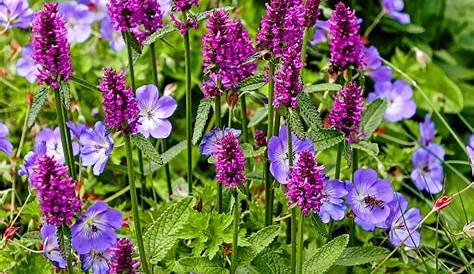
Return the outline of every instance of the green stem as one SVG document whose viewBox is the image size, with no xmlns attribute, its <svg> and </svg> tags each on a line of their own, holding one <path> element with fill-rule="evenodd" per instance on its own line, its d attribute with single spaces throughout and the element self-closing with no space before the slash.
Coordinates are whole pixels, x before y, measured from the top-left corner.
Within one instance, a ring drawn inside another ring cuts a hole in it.
<svg viewBox="0 0 474 274">
<path fill-rule="evenodd" d="M 303 247 L 304 241 L 303 237 L 304 235 L 304 217 L 301 210 L 300 211 L 298 222 L 298 245 L 297 264 L 297 272 L 298 274 L 302 274 L 303 270 L 302 268 L 304 257 L 304 245 Z"/>
<path fill-rule="evenodd" d="M 378 24 L 385 14 L 385 12 L 382 8 L 382 10 L 377 16 L 371 24 L 366 30 L 364 33 L 364 37 L 368 37 L 369 35 L 372 31 Z"/>
<path fill-rule="evenodd" d="M 358 154 L 357 149 L 353 148 L 352 151 L 352 179 L 354 182 L 354 174 L 355 172 L 358 168 Z M 350 238 L 350 246 L 354 246 L 355 242 L 355 223 L 353 219 L 350 224 L 350 234 L 349 232 Z"/>
<path fill-rule="evenodd" d="M 187 149 L 187 171 L 188 193 L 191 194 L 192 192 L 192 139 L 191 141 L 192 135 L 192 107 L 191 84 L 191 79 L 190 56 L 190 47 L 189 32 L 184 33 L 185 60 L 186 87 L 186 127 Z M 185 22 L 187 18 L 186 12 L 183 12 L 183 15 Z"/>
<path fill-rule="evenodd" d="M 86 81 L 77 77 L 73 75 L 73 76 L 70 77 L 70 80 L 92 91 L 98 91 L 98 88 L 95 86 L 94 86 Z"/>
<path fill-rule="evenodd" d="M 73 170 L 70 157 L 69 157 L 67 141 L 66 140 L 66 129 L 65 131 L 66 125 L 64 119 L 64 117 L 62 111 L 62 104 L 59 92 L 59 89 L 54 89 L 56 105 L 57 120 L 60 131 L 61 142 L 65 161 L 69 169 L 69 173 L 72 177 L 73 173 L 72 169 Z"/>
<path fill-rule="evenodd" d="M 238 198 L 238 190 L 234 188 L 233 193 L 234 198 L 233 221 L 233 238 L 232 249 L 231 270 L 231 274 L 235 274 L 237 266 L 237 260 L 238 244 L 239 222 L 239 206 L 240 206 Z"/>
<path fill-rule="evenodd" d="M 268 114 L 267 119 L 268 117 L 267 124 L 267 142 L 269 141 L 273 134 L 274 113 L 273 104 L 273 97 L 274 83 L 273 78 L 275 71 L 275 66 L 272 60 L 269 63 L 269 72 L 268 77 L 269 81 L 268 88 Z M 270 163 L 267 158 L 265 172 L 265 199 L 266 203 L 265 210 L 265 222 L 266 226 L 271 225 L 272 221 L 272 212 L 273 214 L 272 205 L 272 201 L 271 197 L 272 191 L 272 185 L 273 179 L 270 173 L 269 168 Z"/>
<path fill-rule="evenodd" d="M 220 129 L 222 128 L 221 119 L 221 97 L 216 95 L 215 100 L 215 119 L 217 128 Z M 222 213 L 223 211 L 223 188 L 222 184 L 218 183 L 217 182 L 218 190 L 217 202 L 218 206 L 218 213 Z"/>
<path fill-rule="evenodd" d="M 149 274 L 150 273 L 143 243 L 142 233 L 141 228 L 138 205 L 136 188 L 134 178 L 133 163 L 132 148 L 129 134 L 124 134 L 126 153 L 127 164 L 128 176 L 130 188 L 131 201 L 132 205 L 132 209 L 134 220 L 136 237 L 138 245 L 142 268 L 145 274 Z"/>
<path fill-rule="evenodd" d="M 246 102 L 246 98 L 245 94 L 244 94 L 240 96 L 241 102 L 240 101 L 241 109 L 241 118 L 243 138 L 244 143 L 249 143 L 248 126 L 246 112 L 247 114 Z M 250 202 L 251 200 L 250 185 L 250 180 L 249 180 L 246 185 L 246 192 L 247 198 Z M 251 161 L 247 161 L 246 165 L 248 170 L 251 170 Z"/>
<path fill-rule="evenodd" d="M 341 162 L 342 158 L 343 144 L 342 142 L 338 144 L 337 156 L 336 160 L 335 175 L 335 179 L 340 179 Z"/>
<path fill-rule="evenodd" d="M 73 151 L 71 134 L 69 129 L 67 126 L 67 124 L 64 125 L 66 125 L 65 130 L 66 137 L 67 151 L 68 151 L 71 164 L 71 175 L 74 180 L 77 179 L 76 174 L 75 166 L 74 155 Z M 65 108 L 63 104 L 61 104 L 61 110 L 63 118 L 63 119 L 65 122 L 69 119 L 67 119 L 67 114 Z"/>
<path fill-rule="evenodd" d="M 59 228 L 61 231 L 60 236 L 60 241 L 62 241 L 62 246 L 64 250 L 61 251 L 65 252 L 65 254 L 67 265 L 68 272 L 69 274 L 73 274 L 74 270 L 72 260 L 71 247 L 70 236 L 69 238 L 70 233 L 69 228 L 64 225 Z"/>
<path fill-rule="evenodd" d="M 292 226 L 291 233 L 291 273 L 296 273 L 296 258 L 297 256 L 296 251 L 297 251 L 296 247 L 297 243 L 296 241 L 297 225 L 297 221 L 296 206 L 291 209 L 291 228 Z M 287 126 L 288 130 L 287 132 L 288 152 L 288 159 L 290 172 L 290 174 L 292 169 L 293 163 L 293 154 L 292 139 L 291 128 L 290 123 L 287 122 Z"/>
</svg>

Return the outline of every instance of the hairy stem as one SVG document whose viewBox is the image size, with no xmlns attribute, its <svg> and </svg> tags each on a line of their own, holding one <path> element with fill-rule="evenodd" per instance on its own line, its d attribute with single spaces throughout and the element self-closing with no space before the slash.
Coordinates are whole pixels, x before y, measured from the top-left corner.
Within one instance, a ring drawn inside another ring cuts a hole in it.
<svg viewBox="0 0 474 274">
<path fill-rule="evenodd" d="M 303 273 L 303 269 L 304 251 L 303 241 L 304 229 L 304 214 L 303 216 L 301 209 L 300 212 L 298 222 L 298 245 L 297 264 L 297 272 L 298 274 L 302 274 Z"/>
<path fill-rule="evenodd" d="M 297 221 L 296 206 L 291 209 L 291 265 L 291 273 L 296 273 L 296 261 L 297 253 L 296 255 L 297 250 L 296 245 L 297 247 L 297 234 L 296 236 L 297 230 Z M 287 120 L 287 125 L 288 131 L 287 131 L 288 153 L 288 158 L 290 173 L 293 165 L 293 155 L 292 136 L 290 122 L 289 124 Z"/>
<path fill-rule="evenodd" d="M 192 192 L 192 139 L 191 141 L 192 135 L 192 107 L 191 84 L 191 79 L 190 56 L 190 45 L 189 34 L 187 31 L 184 35 L 185 60 L 186 87 L 186 127 L 187 149 L 187 173 L 188 193 L 191 194 Z M 183 16 L 185 21 L 186 21 L 187 16 L 186 12 L 183 12 Z"/>
<path fill-rule="evenodd" d="M 271 60 L 269 63 L 268 86 L 268 114 L 267 119 L 268 117 L 267 124 L 267 144 L 270 139 L 273 133 L 274 114 L 273 103 L 273 95 L 274 85 L 273 76 L 275 72 L 275 66 Z M 272 198 L 271 200 L 273 178 L 269 170 L 269 166 L 270 164 L 267 157 L 265 172 L 265 199 L 266 203 L 265 210 L 265 222 L 266 226 L 271 225 L 272 221 Z"/>
<path fill-rule="evenodd" d="M 214 100 L 215 104 L 215 115 L 216 125 L 218 129 L 222 129 L 221 116 L 221 98 L 220 96 L 216 96 Z M 222 184 L 218 183 L 217 182 L 218 190 L 218 195 L 217 199 L 218 209 L 218 213 L 222 213 L 223 211 L 223 188 Z"/>
<path fill-rule="evenodd" d="M 240 204 L 238 198 L 238 190 L 234 188 L 233 193 L 234 198 L 233 219 L 233 239 L 232 248 L 231 269 L 231 274 L 235 274 L 235 273 L 237 266 L 237 260 L 238 244 L 239 222 L 239 208 Z"/>
<path fill-rule="evenodd" d="M 60 96 L 59 89 L 54 89 L 56 105 L 56 110 L 58 126 L 60 131 L 60 135 L 63 152 L 65 161 L 69 169 L 69 173 L 72 178 L 73 174 L 73 171 L 72 162 L 70 158 L 70 155 L 68 151 L 68 147 L 66 138 L 66 126 L 64 118 L 62 111 L 62 104 Z"/>
</svg>

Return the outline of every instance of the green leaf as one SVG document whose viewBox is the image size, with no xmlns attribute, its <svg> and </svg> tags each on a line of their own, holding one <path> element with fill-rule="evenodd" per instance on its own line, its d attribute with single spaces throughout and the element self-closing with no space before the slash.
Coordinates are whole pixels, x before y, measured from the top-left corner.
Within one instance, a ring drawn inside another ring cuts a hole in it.
<svg viewBox="0 0 474 274">
<path fill-rule="evenodd" d="M 257 90 L 266 84 L 263 73 L 259 73 L 251 76 L 247 78 L 240 82 L 238 89 L 241 93 L 247 91 Z"/>
<path fill-rule="evenodd" d="M 206 99 L 202 99 L 198 107 L 196 118 L 195 126 L 194 128 L 192 140 L 193 145 L 196 145 L 197 143 L 200 139 L 202 135 L 207 122 L 208 117 L 211 107 L 211 101 Z"/>
<path fill-rule="evenodd" d="M 262 108 L 257 109 L 254 114 L 250 119 L 249 121 L 248 128 L 251 128 L 255 126 L 265 119 L 266 118 L 268 114 L 268 110 L 267 109 L 262 107 Z"/>
<path fill-rule="evenodd" d="M 220 274 L 225 274 L 230 272 L 227 269 L 223 267 L 226 264 L 221 260 L 216 260 L 218 259 L 210 260 L 205 257 L 186 257 L 179 260 L 175 266 L 175 271 L 179 273 L 189 273 L 189 272 L 193 273 Z"/>
<path fill-rule="evenodd" d="M 278 225 L 270 225 L 272 226 L 265 227 L 256 232 L 249 236 L 248 241 L 251 245 L 248 247 L 240 248 L 238 252 L 238 258 L 237 258 L 239 266 L 245 265 L 249 263 L 261 252 L 269 245 L 273 242 L 274 238 L 279 234 L 280 228 Z"/>
<path fill-rule="evenodd" d="M 69 86 L 67 82 L 66 81 L 62 81 L 60 85 L 60 89 L 59 92 L 61 101 L 64 105 L 67 111 L 68 110 L 70 109 L 71 99 L 71 95 Z"/>
<path fill-rule="evenodd" d="M 265 151 L 265 147 L 262 147 L 257 150 L 254 150 L 253 146 L 251 144 L 247 143 L 242 143 L 241 146 L 242 150 L 243 148 L 245 158 L 254 158 L 258 156 L 263 155 Z"/>
<path fill-rule="evenodd" d="M 335 263 L 337 265 L 346 266 L 350 266 L 359 265 L 381 260 L 390 252 L 386 248 L 380 247 L 347 247 L 342 253 Z"/>
<path fill-rule="evenodd" d="M 346 233 L 335 238 L 320 248 L 318 248 L 314 254 L 308 259 L 304 262 L 303 267 L 303 273 L 313 273 L 311 274 L 323 273 L 329 269 L 336 261 L 342 253 L 349 241 L 349 237 Z"/>
<path fill-rule="evenodd" d="M 35 123 L 36 118 L 42 109 L 45 102 L 46 102 L 48 95 L 48 88 L 44 86 L 34 94 L 34 95 L 31 107 L 28 115 L 27 126 L 30 127 Z"/>
<path fill-rule="evenodd" d="M 155 147 L 151 144 L 149 140 L 145 138 L 142 134 L 138 133 L 131 136 L 131 140 L 133 144 L 137 146 L 143 153 L 143 154 L 155 163 L 158 164 L 162 164 L 162 158 Z"/>
<path fill-rule="evenodd" d="M 294 110 L 290 109 L 288 109 L 288 116 L 287 114 L 288 119 L 287 122 L 288 122 L 292 132 L 293 132 L 297 135 L 299 139 L 305 139 L 305 132 L 304 127 L 300 119 L 298 112 Z"/>
<path fill-rule="evenodd" d="M 312 131 L 308 132 L 308 136 L 313 142 L 315 150 L 320 151 L 322 151 L 335 145 L 339 143 L 345 139 L 344 135 L 338 131 L 334 129 L 321 129 L 317 131 Z"/>
<path fill-rule="evenodd" d="M 290 270 L 284 259 L 281 254 L 273 250 L 265 251 L 260 254 L 253 260 L 252 265 L 255 267 L 259 274 L 283 274 L 290 273 Z"/>
<path fill-rule="evenodd" d="M 162 159 L 161 163 L 152 163 L 151 167 L 149 169 L 145 169 L 145 175 L 146 175 L 159 169 L 178 155 L 184 150 L 185 150 L 187 146 L 186 141 L 183 141 L 179 143 L 168 149 L 168 150 L 161 154 L 161 159 Z"/>
<path fill-rule="evenodd" d="M 128 40 L 130 43 L 131 48 L 136 52 L 140 54 L 142 53 L 143 49 L 143 47 L 132 33 L 128 32 L 126 32 L 125 35 L 128 36 Z"/>
<path fill-rule="evenodd" d="M 360 141 L 362 142 L 351 144 L 352 148 L 355 148 L 359 150 L 363 151 L 370 155 L 374 155 L 374 156 L 379 154 L 379 148 L 377 143 L 368 142 L 364 141 Z"/>
<path fill-rule="evenodd" d="M 342 86 L 338 84 L 330 83 L 320 83 L 322 84 L 306 85 L 305 85 L 304 89 L 304 93 L 311 93 L 325 91 L 337 91 L 342 88 Z"/>
<path fill-rule="evenodd" d="M 261 50 L 263 51 L 258 51 L 256 52 L 247 59 L 243 64 L 244 65 L 255 62 L 263 58 L 268 52 L 267 50 Z"/>
<path fill-rule="evenodd" d="M 145 249 L 152 263 L 156 263 L 162 260 L 170 249 L 174 246 L 178 239 L 177 235 L 186 223 L 189 217 L 189 210 L 193 200 L 192 198 L 185 198 L 165 209 L 161 214 L 145 232 L 144 235 L 144 243 Z"/>
<path fill-rule="evenodd" d="M 316 230 L 322 237 L 326 238 L 328 237 L 327 233 L 326 224 L 323 223 L 320 218 L 318 214 L 313 213 L 312 215 L 311 213 L 311 219 L 313 224 L 316 229 Z"/>
<path fill-rule="evenodd" d="M 383 121 L 384 117 L 385 110 L 387 109 L 388 105 L 387 101 L 383 99 L 379 98 L 370 103 L 367 107 L 365 111 L 362 116 L 361 126 L 361 131 L 364 135 L 364 138 L 370 138 L 373 133 L 381 123 Z"/>
<path fill-rule="evenodd" d="M 300 115 L 308 126 L 310 128 L 315 131 L 323 127 L 319 111 L 316 107 L 312 102 L 310 97 L 306 94 L 305 93 L 301 93 L 298 99 L 298 103 Z"/>
</svg>

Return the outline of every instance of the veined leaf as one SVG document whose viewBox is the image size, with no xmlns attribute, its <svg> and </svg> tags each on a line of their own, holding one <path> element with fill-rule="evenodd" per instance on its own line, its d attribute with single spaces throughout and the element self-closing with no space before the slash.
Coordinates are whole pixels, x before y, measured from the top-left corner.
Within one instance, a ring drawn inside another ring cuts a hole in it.
<svg viewBox="0 0 474 274">
<path fill-rule="evenodd" d="M 264 154 L 266 148 L 264 147 L 258 148 L 260 149 L 254 150 L 254 149 L 252 145 L 248 143 L 242 143 L 241 146 L 242 150 L 243 148 L 245 158 L 253 158 Z"/>
<path fill-rule="evenodd" d="M 258 73 L 260 74 L 253 75 L 247 78 L 240 82 L 238 89 L 240 93 L 247 91 L 257 90 L 266 84 L 263 73 Z"/>
<path fill-rule="evenodd" d="M 161 154 L 161 159 L 162 159 L 161 163 L 152 163 L 152 165 L 149 169 L 145 169 L 145 175 L 146 175 L 159 169 L 174 158 L 184 150 L 185 150 L 187 146 L 186 141 L 183 141 L 179 143 L 168 149 L 168 150 Z"/>
<path fill-rule="evenodd" d="M 308 137 L 313 141 L 314 148 L 318 151 L 322 151 L 339 143 L 345 139 L 344 135 L 338 131 L 334 129 L 321 129 L 317 131 L 311 131 L 308 133 Z"/>
<path fill-rule="evenodd" d="M 211 107 L 211 101 L 207 99 L 202 99 L 198 107 L 195 125 L 193 133 L 192 142 L 195 146 L 202 136 L 203 131 L 206 125 L 208 117 Z"/>
<path fill-rule="evenodd" d="M 164 211 L 162 213 L 144 233 L 144 241 L 145 249 L 152 263 L 156 263 L 164 258 L 169 250 L 174 246 L 178 239 L 177 234 L 183 228 L 189 217 L 189 210 L 192 203 L 192 198 L 185 198 L 170 206 Z"/>
<path fill-rule="evenodd" d="M 67 82 L 66 81 L 62 81 L 60 85 L 60 89 L 59 92 L 61 100 L 67 110 L 71 109 L 70 108 L 71 100 L 71 95 L 69 86 Z"/>
<path fill-rule="evenodd" d="M 30 127 L 35 123 L 36 118 L 42 109 L 45 102 L 46 102 L 48 95 L 48 88 L 44 86 L 34 94 L 34 95 L 31 107 L 29 113 L 27 122 L 27 126 Z"/>
<path fill-rule="evenodd" d="M 262 108 L 257 109 L 253 115 L 250 119 L 248 124 L 248 128 L 251 128 L 255 126 L 265 119 L 266 118 L 268 114 L 268 110 L 267 109 L 262 107 Z"/>
<path fill-rule="evenodd" d="M 328 237 L 327 232 L 326 226 L 321 220 L 318 214 L 314 213 L 312 215 L 311 213 L 311 218 L 312 222 L 315 227 L 317 232 L 323 237 L 326 238 Z"/>
<path fill-rule="evenodd" d="M 303 273 L 310 273 L 314 274 L 323 273 L 329 269 L 336 261 L 342 253 L 349 241 L 349 237 L 346 233 L 337 237 L 326 244 L 320 248 L 318 248 L 314 254 L 310 258 L 304 262 L 303 267 Z"/>
<path fill-rule="evenodd" d="M 340 256 L 335 263 L 336 265 L 347 266 L 359 265 L 381 260 L 390 252 L 386 248 L 374 246 L 372 247 L 346 247 Z"/>
<path fill-rule="evenodd" d="M 323 91 L 337 91 L 342 88 L 342 86 L 338 84 L 330 83 L 323 83 L 319 84 L 311 85 L 306 85 L 304 89 L 304 93 L 311 93 Z"/>
<path fill-rule="evenodd" d="M 131 140 L 133 144 L 137 146 L 143 153 L 143 154 L 155 163 L 160 164 L 162 164 L 162 158 L 155 147 L 151 144 L 149 140 L 145 138 L 142 134 L 137 133 L 131 136 Z"/>
<path fill-rule="evenodd" d="M 221 260 L 216 259 L 210 260 L 206 257 L 186 257 L 179 260 L 175 266 L 175 271 L 179 273 L 195 273 L 218 274 L 226 274 L 230 272 L 227 269 L 223 267 L 226 264 Z"/>
<path fill-rule="evenodd" d="M 291 127 L 291 131 L 295 133 L 298 137 L 300 139 L 305 139 L 305 133 L 304 128 L 299 116 L 298 112 L 294 110 L 290 109 L 289 110 L 287 116 L 288 117 L 287 122 L 289 122 L 289 126 Z"/>
<path fill-rule="evenodd" d="M 128 40 L 130 43 L 131 48 L 136 52 L 140 54 L 142 53 L 143 49 L 143 47 L 139 42 L 133 33 L 129 32 L 126 32 L 125 35 L 127 36 Z"/>
<path fill-rule="evenodd" d="M 244 65 L 257 61 L 263 58 L 268 51 L 266 50 L 261 50 L 263 51 L 258 51 L 256 52 L 246 60 L 243 64 Z"/>
<path fill-rule="evenodd" d="M 248 238 L 248 242 L 250 243 L 250 247 L 239 248 L 238 255 L 238 265 L 241 266 L 245 265 L 249 263 L 261 252 L 269 245 L 271 244 L 274 239 L 278 234 L 281 228 L 277 225 L 273 225 L 271 226 L 265 227 L 254 233 Z"/>
<path fill-rule="evenodd" d="M 368 105 L 366 110 L 363 114 L 360 128 L 362 133 L 363 133 L 365 138 L 370 138 L 373 133 L 381 123 L 383 121 L 384 117 L 385 110 L 387 109 L 388 105 L 387 101 L 381 98 L 379 98 L 372 102 Z"/>
<path fill-rule="evenodd" d="M 252 265 L 257 269 L 258 273 L 263 274 L 283 274 L 290 273 L 290 270 L 284 258 L 277 251 L 271 250 L 269 251 L 265 251 L 260 254 L 253 260 Z"/>
<path fill-rule="evenodd" d="M 323 127 L 319 111 L 316 107 L 312 102 L 310 97 L 306 94 L 305 93 L 301 93 L 298 99 L 298 104 L 300 112 L 300 115 L 308 126 L 310 128 L 315 131 Z"/>
</svg>

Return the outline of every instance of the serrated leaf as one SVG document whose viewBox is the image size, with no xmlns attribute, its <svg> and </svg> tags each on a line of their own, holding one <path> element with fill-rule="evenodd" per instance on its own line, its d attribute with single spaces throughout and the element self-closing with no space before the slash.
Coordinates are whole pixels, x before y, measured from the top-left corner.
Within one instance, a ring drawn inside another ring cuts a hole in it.
<svg viewBox="0 0 474 274">
<path fill-rule="evenodd" d="M 290 273 L 290 269 L 286 263 L 283 257 L 276 251 L 271 250 L 269 251 L 263 252 L 260 254 L 253 260 L 252 265 L 255 267 L 259 274 L 285 274 Z"/>
<path fill-rule="evenodd" d="M 288 122 L 290 127 L 291 127 L 291 131 L 295 133 L 298 137 L 298 138 L 303 140 L 306 136 L 303 125 L 300 119 L 298 112 L 294 110 L 290 109 L 289 110 L 287 116 L 288 117 L 287 122 Z"/>
<path fill-rule="evenodd" d="M 316 229 L 316 230 L 322 237 L 326 238 L 328 237 L 327 233 L 326 224 L 323 223 L 320 218 L 318 214 L 313 213 L 311 216 L 311 219 L 313 224 Z"/>
<path fill-rule="evenodd" d="M 249 121 L 248 128 L 252 128 L 258 124 L 266 118 L 268 114 L 268 110 L 267 109 L 262 107 L 262 108 L 257 109 Z"/>
<path fill-rule="evenodd" d="M 311 274 L 323 273 L 329 269 L 336 261 L 342 253 L 349 241 L 349 237 L 346 233 L 335 238 L 320 248 L 318 248 L 314 254 L 310 258 L 304 262 L 303 267 L 303 273 L 313 273 Z"/>
<path fill-rule="evenodd" d="M 364 138 L 370 138 L 373 133 L 381 123 L 384 118 L 384 114 L 388 106 L 388 104 L 386 100 L 379 98 L 370 103 L 367 107 L 365 112 L 363 114 L 360 128 L 362 133 L 364 134 Z"/>
<path fill-rule="evenodd" d="M 128 32 L 125 33 L 125 34 L 127 37 L 131 47 L 134 51 L 140 54 L 141 54 L 143 50 L 143 46 L 141 45 L 137 39 L 132 33 Z"/>
<path fill-rule="evenodd" d="M 273 242 L 274 238 L 279 234 L 280 228 L 278 225 L 270 225 L 272 226 L 265 227 L 256 232 L 249 236 L 248 241 L 250 244 L 250 247 L 240 248 L 239 249 L 237 257 L 239 267 L 240 266 L 245 265 L 249 263 L 261 252 L 269 245 Z"/>
<path fill-rule="evenodd" d="M 266 84 L 263 73 L 259 73 L 251 76 L 245 79 L 239 83 L 238 89 L 240 93 L 247 91 L 257 90 Z"/>
<path fill-rule="evenodd" d="M 343 266 L 350 266 L 359 265 L 381 260 L 390 252 L 386 248 L 380 247 L 346 247 L 340 256 L 337 260 L 335 264 Z"/>
<path fill-rule="evenodd" d="M 185 198 L 170 206 L 165 210 L 162 213 L 144 233 L 144 243 L 145 249 L 152 263 L 156 263 L 164 258 L 169 250 L 174 246 L 178 239 L 177 234 L 183 228 L 189 217 L 189 210 L 192 202 L 192 198 Z"/>
<path fill-rule="evenodd" d="M 62 83 L 61 81 L 59 93 L 60 95 L 61 101 L 64 105 L 67 111 L 68 110 L 70 109 L 71 99 L 71 95 L 69 86 L 67 82 L 65 81 L 63 81 Z"/>
<path fill-rule="evenodd" d="M 143 154 L 155 163 L 157 164 L 161 164 L 163 163 L 161 155 L 158 152 L 148 139 L 145 138 L 142 134 L 138 133 L 131 136 L 131 140 L 133 144 L 137 146 L 143 153 Z"/>
<path fill-rule="evenodd" d="M 210 260 L 205 257 L 186 257 L 179 260 L 175 266 L 175 271 L 179 273 L 187 273 L 192 272 L 190 273 L 220 274 L 225 274 L 230 272 L 227 269 L 223 267 L 226 264 L 221 260 L 216 259 Z"/>
<path fill-rule="evenodd" d="M 47 99 L 48 95 L 48 88 L 44 86 L 34 94 L 34 95 L 31 107 L 28 115 L 27 126 L 30 127 L 33 125 L 38 115 L 42 109 Z"/>
<path fill-rule="evenodd" d="M 365 152 L 371 155 L 375 155 L 374 156 L 379 154 L 379 148 L 377 143 L 368 142 L 364 141 L 360 141 L 362 142 L 351 144 L 352 148 L 356 148 L 357 149 Z"/>
<path fill-rule="evenodd" d="M 244 65 L 257 61 L 261 59 L 266 55 L 268 51 L 266 50 L 261 50 L 263 51 L 258 51 L 256 52 L 247 59 L 243 64 Z"/>
<path fill-rule="evenodd" d="M 306 85 L 305 84 L 304 93 L 311 93 L 323 91 L 337 91 L 342 88 L 342 86 L 338 84 L 330 83 L 320 83 L 322 84 Z"/>
<path fill-rule="evenodd" d="M 314 147 L 316 151 L 322 151 L 335 145 L 339 143 L 345 139 L 344 135 L 338 131 L 334 129 L 321 129 L 317 131 L 312 131 L 308 132 L 308 137 L 312 140 Z"/>
<path fill-rule="evenodd" d="M 263 155 L 265 152 L 265 147 L 262 147 L 256 150 L 255 151 L 253 147 L 251 144 L 247 143 L 243 143 L 242 142 L 241 147 L 244 152 L 245 159 L 246 158 L 254 158 L 258 156 Z M 212 158 L 214 157 L 211 157 L 208 159 Z"/>
<path fill-rule="evenodd" d="M 195 126 L 194 128 L 192 140 L 193 146 L 194 144 L 195 146 L 202 136 L 202 134 L 206 125 L 211 107 L 211 101 L 206 99 L 202 99 L 198 107 L 196 118 Z"/>
<path fill-rule="evenodd" d="M 319 111 L 316 107 L 312 102 L 310 97 L 306 94 L 305 93 L 301 93 L 298 99 L 298 103 L 300 115 L 308 126 L 310 128 L 315 131 L 323 127 Z"/>
<path fill-rule="evenodd" d="M 178 155 L 184 150 L 185 150 L 187 146 L 186 141 L 183 141 L 179 143 L 168 149 L 168 150 L 161 154 L 161 159 L 162 159 L 161 163 L 152 163 L 151 167 L 150 168 L 145 170 L 145 175 L 146 175 L 159 169 Z"/>
</svg>

